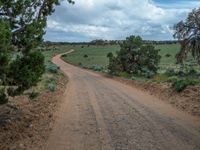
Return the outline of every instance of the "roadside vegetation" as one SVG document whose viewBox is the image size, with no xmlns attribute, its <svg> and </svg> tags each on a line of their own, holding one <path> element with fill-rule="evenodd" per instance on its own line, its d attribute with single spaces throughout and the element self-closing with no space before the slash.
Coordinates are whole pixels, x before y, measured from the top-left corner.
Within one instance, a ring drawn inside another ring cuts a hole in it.
<svg viewBox="0 0 200 150">
<path fill-rule="evenodd" d="M 39 82 L 39 84 L 42 90 L 48 90 L 52 92 L 54 92 L 55 91 L 57 82 L 60 77 L 64 75 L 59 71 L 59 66 L 55 65 L 51 60 L 53 57 L 54 56 L 58 54 L 63 53 L 68 51 L 68 49 L 58 49 L 54 47 L 45 47 L 45 45 L 42 52 L 45 58 L 45 72 L 42 77 L 41 82 Z"/>
</svg>

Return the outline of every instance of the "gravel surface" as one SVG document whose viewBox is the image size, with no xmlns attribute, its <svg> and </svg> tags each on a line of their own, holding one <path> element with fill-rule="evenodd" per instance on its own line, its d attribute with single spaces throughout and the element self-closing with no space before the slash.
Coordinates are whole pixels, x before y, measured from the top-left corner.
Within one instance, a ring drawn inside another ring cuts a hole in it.
<svg viewBox="0 0 200 150">
<path fill-rule="evenodd" d="M 125 84 L 92 72 L 75 67 L 64 62 L 60 58 L 60 54 L 52 59 L 69 78 L 68 88 L 67 89 L 64 96 L 64 100 L 60 109 L 56 114 L 57 118 L 56 123 L 45 147 L 46 150 L 170 150 L 200 150 L 200 121 L 198 117 L 194 117 L 177 109 L 155 97 L 140 90 L 136 87 L 132 87 Z"/>
</svg>

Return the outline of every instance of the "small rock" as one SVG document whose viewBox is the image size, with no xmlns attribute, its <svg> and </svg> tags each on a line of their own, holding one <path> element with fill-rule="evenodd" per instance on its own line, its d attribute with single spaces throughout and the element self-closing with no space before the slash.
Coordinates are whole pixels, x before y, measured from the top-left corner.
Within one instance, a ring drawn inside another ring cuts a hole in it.
<svg viewBox="0 0 200 150">
<path fill-rule="evenodd" d="M 32 134 L 28 134 L 28 135 L 30 138 L 34 136 Z"/>
<path fill-rule="evenodd" d="M 31 124 L 30 123 L 29 128 L 32 128 L 33 126 L 33 124 Z"/>
<path fill-rule="evenodd" d="M 24 144 L 20 143 L 19 146 L 19 148 L 24 149 Z"/>
<path fill-rule="evenodd" d="M 49 118 L 52 118 L 53 115 L 51 114 L 49 114 Z"/>
</svg>

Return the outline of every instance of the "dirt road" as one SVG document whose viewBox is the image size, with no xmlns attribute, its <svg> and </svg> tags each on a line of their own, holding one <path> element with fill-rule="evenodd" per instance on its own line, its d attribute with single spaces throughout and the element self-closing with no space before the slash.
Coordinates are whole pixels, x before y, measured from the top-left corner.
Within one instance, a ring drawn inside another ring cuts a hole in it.
<svg viewBox="0 0 200 150">
<path fill-rule="evenodd" d="M 46 150 L 200 150 L 200 120 L 183 113 L 173 108 L 169 105 L 132 87 L 104 77 L 98 74 L 72 66 L 62 61 L 59 56 L 53 57 L 53 62 L 60 66 L 62 71 L 69 76 L 69 83 L 65 95 L 63 103 L 60 110 L 57 114 L 58 118 L 46 146 Z"/>
</svg>

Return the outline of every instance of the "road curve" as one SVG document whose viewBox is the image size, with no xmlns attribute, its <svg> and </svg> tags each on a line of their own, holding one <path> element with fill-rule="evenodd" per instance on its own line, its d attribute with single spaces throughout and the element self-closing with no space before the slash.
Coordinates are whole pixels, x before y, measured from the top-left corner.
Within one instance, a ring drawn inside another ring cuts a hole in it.
<svg viewBox="0 0 200 150">
<path fill-rule="evenodd" d="M 169 105 L 153 97 L 125 84 L 106 78 L 96 73 L 81 69 L 66 63 L 60 59 L 60 55 L 53 57 L 54 63 L 60 66 L 60 68 L 69 78 L 69 83 L 67 87 L 62 105 L 57 114 L 57 120 L 45 148 L 47 150 L 200 150 L 200 120 L 173 108 Z"/>
</svg>

